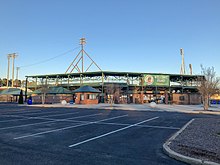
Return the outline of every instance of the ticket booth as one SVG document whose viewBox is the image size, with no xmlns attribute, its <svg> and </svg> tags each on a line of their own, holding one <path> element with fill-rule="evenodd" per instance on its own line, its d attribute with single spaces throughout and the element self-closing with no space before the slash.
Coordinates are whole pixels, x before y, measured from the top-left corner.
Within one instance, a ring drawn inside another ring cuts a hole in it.
<svg viewBox="0 0 220 165">
<path fill-rule="evenodd" d="M 98 104 L 99 96 L 99 94 L 102 92 L 92 87 L 88 86 L 83 86 L 73 91 L 73 94 L 74 92 L 76 97 L 75 100 L 75 104 Z"/>
</svg>

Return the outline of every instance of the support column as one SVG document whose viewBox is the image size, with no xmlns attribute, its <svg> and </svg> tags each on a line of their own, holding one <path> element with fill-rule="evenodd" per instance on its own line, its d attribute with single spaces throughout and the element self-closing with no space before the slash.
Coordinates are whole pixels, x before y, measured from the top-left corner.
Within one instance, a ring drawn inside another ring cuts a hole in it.
<svg viewBox="0 0 220 165">
<path fill-rule="evenodd" d="M 36 81 L 35 86 L 35 91 L 37 88 L 37 76 L 35 80 Z"/>
<path fill-rule="evenodd" d="M 129 79 L 129 75 L 127 73 L 127 92 L 126 90 L 127 96 L 127 103 L 130 104 L 130 97 L 128 92 L 129 90 L 129 83 L 130 85 Z"/>
<path fill-rule="evenodd" d="M 104 103 L 104 73 L 102 71 L 102 90 L 101 103 Z"/>
<path fill-rule="evenodd" d="M 69 89 L 69 74 L 68 77 L 68 81 L 67 79 L 68 84 L 67 89 Z"/>
<path fill-rule="evenodd" d="M 27 102 L 27 95 L 28 83 L 28 77 L 26 77 L 25 90 L 25 102 Z"/>
<path fill-rule="evenodd" d="M 83 84 L 83 76 L 84 75 L 80 74 L 80 86 L 84 85 Z"/>
<path fill-rule="evenodd" d="M 9 74 L 10 70 L 10 62 L 11 54 L 8 54 L 7 59 L 8 57 L 8 64 L 7 77 L 7 89 L 9 86 L 9 76 L 10 72 Z"/>
</svg>

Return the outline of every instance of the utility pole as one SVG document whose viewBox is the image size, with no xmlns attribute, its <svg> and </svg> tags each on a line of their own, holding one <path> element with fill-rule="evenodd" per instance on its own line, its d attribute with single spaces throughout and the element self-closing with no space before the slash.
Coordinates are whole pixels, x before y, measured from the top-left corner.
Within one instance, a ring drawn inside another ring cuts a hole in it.
<svg viewBox="0 0 220 165">
<path fill-rule="evenodd" d="M 14 60 L 18 55 L 15 54 L 17 53 L 11 53 L 13 54 L 8 54 L 7 56 L 8 60 L 8 64 L 7 77 L 7 89 L 9 86 L 10 72 L 10 60 L 12 57 L 12 88 L 14 85 Z"/>
<path fill-rule="evenodd" d="M 18 74 L 20 67 L 16 67 L 16 78 L 18 81 Z"/>
<path fill-rule="evenodd" d="M 8 54 L 7 56 L 8 60 L 8 64 L 7 77 L 7 89 L 9 86 L 9 76 L 10 66 L 10 62 L 11 54 Z"/>
<path fill-rule="evenodd" d="M 86 44 L 86 40 L 85 38 L 81 38 L 80 41 L 81 49 L 80 51 L 69 66 L 65 73 L 66 75 L 68 72 L 71 73 L 74 71 L 75 68 L 78 72 L 79 73 L 83 73 L 88 71 L 93 64 L 101 71 L 102 71 L 101 69 L 95 62 L 88 54 L 84 49 L 84 45 Z M 84 68 L 85 60 L 84 56 L 88 58 L 91 62 L 89 66 Z M 81 64 L 83 66 L 79 67 L 81 66 L 77 64 Z M 71 68 L 72 66 L 72 70 Z"/>
<path fill-rule="evenodd" d="M 185 73 L 185 67 L 184 56 L 184 52 L 183 48 L 180 48 L 180 53 L 182 57 L 182 61 L 181 66 L 180 74 L 184 75 Z"/>
<path fill-rule="evenodd" d="M 81 59 L 82 57 L 82 70 L 81 70 L 83 74 L 84 70 L 84 56 L 83 58 L 84 54 L 84 46 L 86 43 L 85 38 L 81 38 L 80 40 L 80 44 L 82 48 L 82 54 Z"/>
<path fill-rule="evenodd" d="M 190 74 L 191 76 L 192 74 L 192 64 L 189 64 Z"/>
<path fill-rule="evenodd" d="M 20 67 L 16 67 L 16 89 L 18 86 L 18 82 L 19 82 L 18 78 L 18 74 Z"/>
<path fill-rule="evenodd" d="M 16 55 L 16 53 L 13 53 L 11 57 L 12 57 L 12 87 L 14 87 L 14 62 L 15 58 L 19 55 Z"/>
</svg>

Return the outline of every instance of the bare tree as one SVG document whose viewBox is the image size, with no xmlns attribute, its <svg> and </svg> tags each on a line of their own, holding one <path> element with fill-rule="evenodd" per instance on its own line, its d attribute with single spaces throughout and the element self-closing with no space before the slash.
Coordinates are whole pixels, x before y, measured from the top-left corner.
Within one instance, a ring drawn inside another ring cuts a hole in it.
<svg viewBox="0 0 220 165">
<path fill-rule="evenodd" d="M 42 85 L 40 89 L 39 90 L 41 91 L 42 99 L 42 104 L 45 104 L 46 96 L 46 95 L 49 90 L 49 89 L 48 85 Z"/>
<path fill-rule="evenodd" d="M 116 84 L 108 84 L 106 87 L 106 92 L 108 93 L 109 97 L 109 102 L 112 106 L 112 103 L 119 103 L 119 99 L 122 91 L 120 85 Z"/>
<path fill-rule="evenodd" d="M 218 91 L 218 90 L 220 79 L 216 77 L 216 73 L 214 69 L 214 67 L 210 67 L 206 68 L 201 65 L 202 73 L 203 76 L 204 74 L 204 78 L 200 78 L 199 80 L 200 84 L 198 87 L 198 89 L 202 97 L 203 104 L 204 110 L 208 110 L 209 106 L 209 100 L 212 95 L 217 93 Z"/>
</svg>

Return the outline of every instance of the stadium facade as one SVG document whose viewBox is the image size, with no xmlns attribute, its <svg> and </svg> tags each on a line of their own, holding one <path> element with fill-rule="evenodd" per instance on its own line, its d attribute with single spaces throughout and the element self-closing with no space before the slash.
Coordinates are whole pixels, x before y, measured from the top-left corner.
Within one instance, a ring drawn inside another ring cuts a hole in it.
<svg viewBox="0 0 220 165">
<path fill-rule="evenodd" d="M 167 74 L 159 73 L 151 73 L 123 72 L 101 71 L 97 71 L 95 72 L 69 73 L 61 74 L 36 75 L 32 76 L 26 76 L 26 89 L 30 89 L 34 90 L 38 89 L 43 86 L 61 86 L 66 88 L 72 91 L 84 85 L 88 85 L 97 89 L 102 92 L 99 95 L 99 102 L 107 103 L 111 97 L 115 97 L 114 102 L 117 103 L 143 103 L 152 101 L 161 102 L 168 104 L 170 103 L 179 104 L 201 104 L 201 97 L 199 93 L 197 88 L 199 84 L 200 80 L 204 78 L 204 76 L 198 75 Z M 27 99 L 27 92 L 26 97 Z"/>
</svg>

